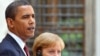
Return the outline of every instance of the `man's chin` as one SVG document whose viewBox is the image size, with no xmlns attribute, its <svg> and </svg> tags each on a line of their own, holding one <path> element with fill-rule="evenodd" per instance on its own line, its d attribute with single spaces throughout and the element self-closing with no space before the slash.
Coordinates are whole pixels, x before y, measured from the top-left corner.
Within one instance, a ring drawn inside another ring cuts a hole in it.
<svg viewBox="0 0 100 56">
<path fill-rule="evenodd" d="M 29 35 L 29 39 L 30 38 L 34 37 L 34 34 L 30 34 L 32 35 Z"/>
</svg>

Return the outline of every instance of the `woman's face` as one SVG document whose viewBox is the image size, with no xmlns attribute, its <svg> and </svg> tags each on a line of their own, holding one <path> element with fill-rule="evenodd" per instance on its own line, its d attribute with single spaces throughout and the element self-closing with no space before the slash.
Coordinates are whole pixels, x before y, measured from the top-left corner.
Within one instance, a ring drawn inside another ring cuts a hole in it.
<svg viewBox="0 0 100 56">
<path fill-rule="evenodd" d="M 48 48 L 43 48 L 42 51 L 42 55 L 45 56 L 61 56 L 61 46 L 59 44 L 55 44 L 57 45 L 46 47 Z"/>
</svg>

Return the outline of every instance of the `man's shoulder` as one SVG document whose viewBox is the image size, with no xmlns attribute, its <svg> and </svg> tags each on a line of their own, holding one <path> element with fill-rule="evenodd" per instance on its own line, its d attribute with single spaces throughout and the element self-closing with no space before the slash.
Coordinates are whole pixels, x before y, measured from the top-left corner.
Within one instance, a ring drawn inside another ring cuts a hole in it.
<svg viewBox="0 0 100 56">
<path fill-rule="evenodd" d="M 0 56 L 19 56 L 20 55 L 16 48 L 17 47 L 15 47 L 8 41 L 2 41 L 0 44 Z"/>
<path fill-rule="evenodd" d="M 6 49 L 10 47 L 11 48 L 12 48 L 12 44 L 8 41 L 4 39 L 0 44 L 0 51 L 2 49 Z"/>
<path fill-rule="evenodd" d="M 21 47 L 17 47 L 19 46 L 15 43 L 11 43 L 15 41 L 11 40 L 11 41 L 8 39 L 4 38 L 4 39 L 0 44 L 0 56 L 10 56 L 8 55 L 13 56 L 25 56 L 21 49 L 19 48 Z M 8 37 L 7 36 L 7 38 L 8 38 Z M 20 52 L 20 53 L 19 54 L 19 52 Z"/>
<path fill-rule="evenodd" d="M 2 41 L 0 44 L 0 55 L 2 53 L 11 52 L 9 53 L 13 52 L 17 52 L 16 51 L 14 44 L 10 41 L 13 41 L 8 39 L 9 37 L 6 36 Z"/>
<path fill-rule="evenodd" d="M 11 41 L 12 41 L 8 35 L 6 35 L 6 36 L 2 41 L 0 44 L 0 50 L 1 48 L 3 49 L 6 48 L 4 49 L 11 47 L 12 47 L 12 45 Z"/>
</svg>

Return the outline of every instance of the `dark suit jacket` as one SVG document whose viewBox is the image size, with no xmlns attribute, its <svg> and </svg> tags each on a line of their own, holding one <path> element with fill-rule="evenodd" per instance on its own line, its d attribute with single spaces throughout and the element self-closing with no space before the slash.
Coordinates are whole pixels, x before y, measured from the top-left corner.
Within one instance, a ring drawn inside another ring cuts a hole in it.
<svg viewBox="0 0 100 56">
<path fill-rule="evenodd" d="M 14 39 L 8 34 L 6 36 L 0 44 L 0 56 L 25 56 L 25 55 L 22 50 Z"/>
</svg>

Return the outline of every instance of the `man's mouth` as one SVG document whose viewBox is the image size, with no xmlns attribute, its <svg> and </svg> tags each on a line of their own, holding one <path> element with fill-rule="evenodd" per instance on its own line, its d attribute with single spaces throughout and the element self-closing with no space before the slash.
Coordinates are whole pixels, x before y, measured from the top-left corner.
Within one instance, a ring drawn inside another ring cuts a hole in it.
<svg viewBox="0 0 100 56">
<path fill-rule="evenodd" d="M 35 27 L 29 27 L 28 30 L 32 30 L 31 31 L 35 30 Z"/>
</svg>

